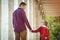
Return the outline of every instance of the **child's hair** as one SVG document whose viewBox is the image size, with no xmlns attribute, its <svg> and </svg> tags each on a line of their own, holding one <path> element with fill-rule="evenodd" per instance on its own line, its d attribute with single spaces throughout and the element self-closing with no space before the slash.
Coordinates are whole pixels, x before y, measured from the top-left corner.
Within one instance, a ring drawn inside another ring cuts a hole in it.
<svg viewBox="0 0 60 40">
<path fill-rule="evenodd" d="M 47 25 L 49 23 L 47 21 L 43 20 L 42 23 L 43 25 Z"/>
<path fill-rule="evenodd" d="M 49 23 L 47 22 L 46 20 L 44 23 L 45 25 Z"/>
</svg>

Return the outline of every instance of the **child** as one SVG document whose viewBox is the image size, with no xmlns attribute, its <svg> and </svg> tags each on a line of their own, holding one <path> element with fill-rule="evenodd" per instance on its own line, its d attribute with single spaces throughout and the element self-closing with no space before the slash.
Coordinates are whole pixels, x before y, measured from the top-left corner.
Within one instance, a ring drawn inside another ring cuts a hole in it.
<svg viewBox="0 0 60 40">
<path fill-rule="evenodd" d="M 49 29 L 47 27 L 47 22 L 45 21 L 44 20 L 43 25 L 41 25 L 38 29 L 34 30 L 30 30 L 33 32 L 40 32 L 40 40 L 49 40 Z"/>
</svg>

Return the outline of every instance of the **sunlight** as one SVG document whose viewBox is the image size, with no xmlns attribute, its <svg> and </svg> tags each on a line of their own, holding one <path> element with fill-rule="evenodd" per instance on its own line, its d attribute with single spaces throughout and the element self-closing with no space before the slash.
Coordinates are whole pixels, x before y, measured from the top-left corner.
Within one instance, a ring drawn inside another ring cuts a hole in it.
<svg viewBox="0 0 60 40">
<path fill-rule="evenodd" d="M 8 40 L 8 0 L 2 0 L 1 2 L 2 6 L 1 4 L 2 8 L 2 13 L 1 24 L 1 40 Z"/>
</svg>

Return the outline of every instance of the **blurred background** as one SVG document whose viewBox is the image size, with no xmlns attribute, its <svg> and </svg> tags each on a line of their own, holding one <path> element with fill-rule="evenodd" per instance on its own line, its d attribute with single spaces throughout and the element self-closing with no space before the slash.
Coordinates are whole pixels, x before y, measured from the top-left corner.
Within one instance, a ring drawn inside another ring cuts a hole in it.
<svg viewBox="0 0 60 40">
<path fill-rule="evenodd" d="M 14 33 L 13 29 L 14 31 L 12 23 L 12 17 L 13 11 L 17 9 L 19 5 L 22 1 L 27 3 L 27 7 L 26 14 L 32 28 L 32 29 L 36 29 L 37 28 L 41 25 L 41 21 L 44 20 L 46 20 L 48 22 L 48 26 L 50 31 L 50 40 L 60 40 L 59 37 L 60 39 L 60 0 L 0 0 L 0 40 L 16 40 L 14 39 L 15 35 L 14 37 Z M 39 40 L 39 33 L 31 33 L 28 29 L 27 27 L 28 32 L 27 39 L 28 40 Z"/>
</svg>

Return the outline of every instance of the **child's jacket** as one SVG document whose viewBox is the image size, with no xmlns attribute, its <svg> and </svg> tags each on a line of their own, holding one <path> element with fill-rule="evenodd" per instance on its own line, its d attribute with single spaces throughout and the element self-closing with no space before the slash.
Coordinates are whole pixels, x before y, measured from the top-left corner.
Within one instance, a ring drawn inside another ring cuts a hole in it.
<svg viewBox="0 0 60 40">
<path fill-rule="evenodd" d="M 40 32 L 40 40 L 49 40 L 49 34 L 50 36 L 49 32 L 49 29 L 44 25 L 40 26 L 37 30 L 33 30 L 33 32 Z"/>
</svg>

